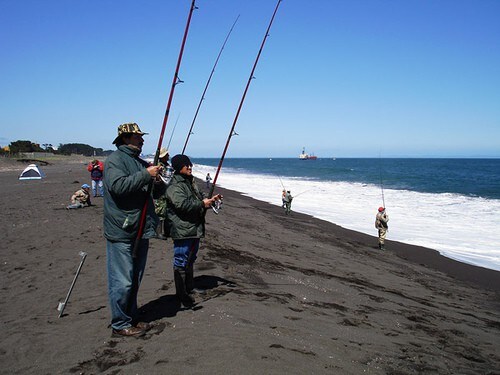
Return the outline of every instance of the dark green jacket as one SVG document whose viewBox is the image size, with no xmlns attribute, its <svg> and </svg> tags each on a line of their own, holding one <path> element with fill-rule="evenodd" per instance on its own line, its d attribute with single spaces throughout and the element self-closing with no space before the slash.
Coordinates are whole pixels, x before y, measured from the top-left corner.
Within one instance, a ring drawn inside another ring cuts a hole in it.
<svg viewBox="0 0 500 375">
<path fill-rule="evenodd" d="M 147 199 L 148 203 L 144 232 L 142 238 L 147 239 L 155 236 L 158 219 L 154 211 L 153 199 L 147 193 L 148 185 L 151 181 L 151 177 L 147 170 L 148 163 L 139 158 L 139 152 L 125 145 L 122 145 L 106 159 L 104 170 L 104 235 L 106 239 L 119 242 L 126 242 L 135 240 L 138 231 L 141 212 Z M 155 194 L 161 194 L 166 186 L 162 183 L 154 187 Z"/>
<path fill-rule="evenodd" d="M 196 238 L 204 237 L 205 231 L 205 210 L 203 202 L 203 197 L 193 179 L 180 174 L 175 174 L 172 179 L 166 193 L 167 199 L 167 214 L 170 227 L 170 237 L 175 240 L 179 239 Z"/>
</svg>

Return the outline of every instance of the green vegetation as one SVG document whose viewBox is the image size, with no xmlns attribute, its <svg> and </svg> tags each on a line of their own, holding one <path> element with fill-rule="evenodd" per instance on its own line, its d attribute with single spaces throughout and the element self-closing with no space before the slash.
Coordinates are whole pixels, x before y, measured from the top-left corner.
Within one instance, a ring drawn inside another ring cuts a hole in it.
<svg viewBox="0 0 500 375">
<path fill-rule="evenodd" d="M 5 155 L 12 156 L 27 153 L 49 153 L 53 154 L 68 155 L 74 154 L 88 156 L 88 157 L 95 156 L 104 156 L 108 155 L 113 151 L 109 150 L 106 151 L 101 148 L 95 148 L 89 145 L 79 143 L 61 144 L 55 149 L 52 144 L 43 144 L 43 149 L 40 145 L 27 140 L 19 140 L 9 144 L 9 146 L 0 149 L 0 155 L 7 156 Z"/>
</svg>

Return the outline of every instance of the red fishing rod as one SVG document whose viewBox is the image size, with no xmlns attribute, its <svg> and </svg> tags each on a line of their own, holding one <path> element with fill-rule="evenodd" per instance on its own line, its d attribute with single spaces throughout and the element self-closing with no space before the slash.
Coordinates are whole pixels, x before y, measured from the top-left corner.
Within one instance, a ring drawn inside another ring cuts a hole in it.
<svg viewBox="0 0 500 375">
<path fill-rule="evenodd" d="M 205 99 L 205 95 L 210 83 L 215 70 L 224 48 L 230 36 L 235 25 L 239 18 L 239 15 L 238 15 L 227 35 L 224 41 L 216 59 L 214 65 L 207 81 L 199 102 L 193 119 L 181 154 L 184 154 L 190 137 L 193 133 L 192 130 L 194 126 L 197 117 L 203 101 Z"/>
<path fill-rule="evenodd" d="M 196 0 L 192 0 L 190 9 L 182 41 L 180 50 L 174 75 L 167 104 L 162 126 L 157 147 L 154 158 L 153 165 L 157 165 L 158 163 L 160 150 L 163 140 L 170 111 L 170 109 L 176 85 L 183 82 L 178 77 L 179 70 L 181 63 L 185 45 L 193 12 L 197 7 L 194 5 Z M 144 204 L 141 214 L 138 231 L 133 248 L 133 255 L 135 258 L 143 234 L 145 224 L 148 205 L 153 186 L 153 183 L 149 183 L 147 198 Z"/>
<path fill-rule="evenodd" d="M 278 0 L 277 4 L 275 8 L 271 19 L 268 26 L 264 37 L 256 58 L 248 80 L 237 111 L 222 155 L 219 162 L 218 166 L 212 185 L 210 192 L 209 197 L 213 196 L 215 185 L 217 181 L 229 144 L 231 140 L 232 136 L 236 134 L 234 130 L 244 101 L 251 81 L 254 77 L 253 75 L 255 70 L 262 51 L 268 36 L 269 36 L 269 31 L 273 22 L 279 6 L 282 0 Z M 217 213 L 217 208 L 213 210 Z"/>
</svg>

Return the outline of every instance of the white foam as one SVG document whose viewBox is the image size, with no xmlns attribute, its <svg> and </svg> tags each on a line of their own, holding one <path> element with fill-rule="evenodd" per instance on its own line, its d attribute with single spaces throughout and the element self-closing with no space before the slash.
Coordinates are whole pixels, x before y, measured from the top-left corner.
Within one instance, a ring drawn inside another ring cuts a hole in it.
<svg viewBox="0 0 500 375">
<path fill-rule="evenodd" d="M 431 248 L 450 258 L 471 264 L 500 271 L 500 200 L 485 199 L 452 194 L 439 194 L 421 193 L 410 191 L 384 189 L 384 195 L 387 212 L 390 217 L 388 239 Z M 294 195 L 292 207 L 293 211 L 309 214 L 315 217 L 332 222 L 345 228 L 376 236 L 377 232 L 374 225 L 377 208 L 382 205 L 381 188 L 374 185 L 343 182 L 324 182 L 312 180 L 282 178 L 283 185 Z M 281 206 L 281 192 L 283 188 L 279 179 L 273 176 L 252 174 L 226 168 L 221 170 L 218 180 L 218 185 L 244 194 L 265 202 Z M 208 171 L 213 177 L 217 168 L 203 165 L 195 165 L 193 172 L 196 177 L 203 179 Z"/>
</svg>

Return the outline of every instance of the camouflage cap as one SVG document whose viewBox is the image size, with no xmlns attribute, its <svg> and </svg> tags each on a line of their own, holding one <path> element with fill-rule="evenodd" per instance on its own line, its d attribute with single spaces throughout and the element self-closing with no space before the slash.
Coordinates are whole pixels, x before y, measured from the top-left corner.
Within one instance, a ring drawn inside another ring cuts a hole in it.
<svg viewBox="0 0 500 375">
<path fill-rule="evenodd" d="M 113 142 L 113 144 L 115 144 L 119 141 L 120 137 L 124 134 L 138 134 L 143 135 L 148 134 L 141 131 L 139 127 L 136 123 L 125 123 L 118 126 L 118 135 Z"/>
</svg>

